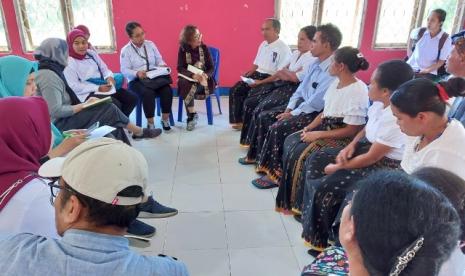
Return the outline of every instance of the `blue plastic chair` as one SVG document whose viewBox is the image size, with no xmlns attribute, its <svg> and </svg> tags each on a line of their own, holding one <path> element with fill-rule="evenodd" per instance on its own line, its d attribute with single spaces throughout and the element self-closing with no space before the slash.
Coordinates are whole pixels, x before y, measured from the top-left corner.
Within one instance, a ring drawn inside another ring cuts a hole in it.
<svg viewBox="0 0 465 276">
<path fill-rule="evenodd" d="M 138 97 L 138 100 L 136 108 L 136 125 L 140 127 L 142 126 L 142 101 L 140 97 Z M 156 99 L 156 110 L 157 116 L 161 116 L 161 106 L 160 99 L 158 96 Z M 174 118 L 172 113 L 171 111 L 169 118 L 171 127 L 175 125 Z"/>
<path fill-rule="evenodd" d="M 222 114 L 220 99 L 219 84 L 219 77 L 220 57 L 220 53 L 218 48 L 212 47 L 208 47 L 213 60 L 214 68 L 214 72 L 213 77 L 216 83 L 216 85 L 214 93 L 216 97 L 218 106 L 219 113 Z M 208 125 L 213 125 L 213 115 L 211 99 L 211 95 L 205 99 L 207 114 Z M 178 114 L 178 122 L 182 122 L 183 105 L 184 106 L 182 97 L 179 95 Z"/>
</svg>

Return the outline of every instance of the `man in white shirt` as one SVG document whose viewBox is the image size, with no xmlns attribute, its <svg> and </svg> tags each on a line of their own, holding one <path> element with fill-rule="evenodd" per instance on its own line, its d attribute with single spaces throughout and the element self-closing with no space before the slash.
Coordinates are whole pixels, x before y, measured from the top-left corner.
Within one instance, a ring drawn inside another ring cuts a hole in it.
<svg viewBox="0 0 465 276">
<path fill-rule="evenodd" d="M 287 66 L 289 64 L 292 53 L 288 45 L 279 39 L 280 27 L 281 29 L 280 22 L 276 19 L 270 18 L 265 20 L 262 26 L 262 33 L 265 40 L 260 45 L 251 69 L 243 76 L 255 80 L 261 80 L 266 78 Z M 242 81 L 239 81 L 231 88 L 229 98 L 229 106 L 230 122 L 235 129 L 241 129 L 242 123 L 243 103 L 251 87 L 246 83 Z"/>
<path fill-rule="evenodd" d="M 416 42 L 412 53 L 410 42 L 408 46 L 409 57 L 408 62 L 416 73 L 416 77 L 425 77 L 434 80 L 436 80 L 438 76 L 438 71 L 444 64 L 452 49 L 452 44 L 450 36 L 441 29 L 446 17 L 446 12 L 441 9 L 437 9 L 430 12 L 428 19 L 427 28 L 422 28 L 413 31 L 416 33 L 414 34 Z"/>
</svg>

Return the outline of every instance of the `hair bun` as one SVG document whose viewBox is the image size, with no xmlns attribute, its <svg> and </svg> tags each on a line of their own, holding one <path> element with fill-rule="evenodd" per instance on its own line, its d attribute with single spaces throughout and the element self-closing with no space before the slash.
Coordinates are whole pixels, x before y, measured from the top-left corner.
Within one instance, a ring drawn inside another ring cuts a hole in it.
<svg viewBox="0 0 465 276">
<path fill-rule="evenodd" d="M 452 97 L 464 96 L 465 92 L 465 79 L 458 77 L 454 77 L 444 82 L 440 82 L 439 84 L 443 86 L 449 96 Z"/>
<path fill-rule="evenodd" d="M 363 57 L 359 58 L 360 64 L 359 62 L 359 66 L 360 70 L 367 70 L 369 67 L 369 62 L 362 56 Z"/>
</svg>

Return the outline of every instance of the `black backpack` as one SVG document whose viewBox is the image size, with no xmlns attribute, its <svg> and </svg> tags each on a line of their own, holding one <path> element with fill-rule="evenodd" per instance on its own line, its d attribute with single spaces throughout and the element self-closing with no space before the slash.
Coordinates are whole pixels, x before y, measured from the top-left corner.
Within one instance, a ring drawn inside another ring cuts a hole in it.
<svg viewBox="0 0 465 276">
<path fill-rule="evenodd" d="M 437 59 L 435 60 L 439 60 L 441 51 L 446 41 L 449 36 L 450 35 L 445 32 L 444 32 L 441 37 L 439 41 Z M 419 29 L 418 35 L 416 39 L 412 39 L 412 47 L 411 49 L 413 54 L 416 44 L 423 36 L 427 29 L 426 27 L 423 27 Z M 445 63 L 444 65 L 443 65 L 437 70 L 438 74 L 438 76 L 444 76 L 449 75 L 446 70 L 445 67 Z"/>
</svg>

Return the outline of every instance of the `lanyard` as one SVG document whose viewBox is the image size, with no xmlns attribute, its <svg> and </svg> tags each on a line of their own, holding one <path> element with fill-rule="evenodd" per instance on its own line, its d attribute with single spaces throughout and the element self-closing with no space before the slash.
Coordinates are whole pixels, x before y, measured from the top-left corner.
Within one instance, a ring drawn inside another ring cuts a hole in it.
<svg viewBox="0 0 465 276">
<path fill-rule="evenodd" d="M 144 43 L 144 50 L 145 56 L 142 56 L 132 43 L 131 44 L 131 45 L 134 50 L 138 56 L 145 60 L 146 64 L 146 70 L 149 71 L 149 67 L 148 54 L 146 49 L 146 45 Z"/>
<path fill-rule="evenodd" d="M 90 57 L 90 59 L 91 59 L 96 63 L 98 70 L 100 74 L 100 78 L 103 79 L 104 79 L 103 73 L 101 69 L 99 64 L 93 56 L 87 53 L 86 56 Z"/>
</svg>

